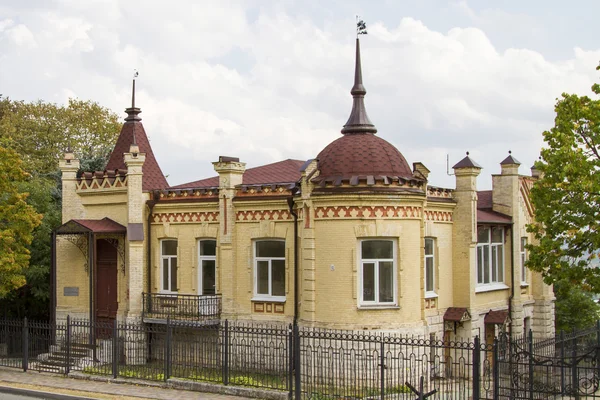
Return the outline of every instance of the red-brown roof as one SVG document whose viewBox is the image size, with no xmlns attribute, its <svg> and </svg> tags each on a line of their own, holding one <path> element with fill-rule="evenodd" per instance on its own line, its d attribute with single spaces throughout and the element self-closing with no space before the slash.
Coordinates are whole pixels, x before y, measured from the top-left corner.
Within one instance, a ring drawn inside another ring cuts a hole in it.
<svg viewBox="0 0 600 400">
<path fill-rule="evenodd" d="M 502 224 L 508 224 L 512 223 L 511 217 L 491 210 L 483 210 L 477 209 L 477 223 Z"/>
<path fill-rule="evenodd" d="M 257 167 L 247 169 L 243 176 L 242 185 L 274 184 L 293 183 L 299 180 L 301 176 L 300 168 L 304 165 L 305 161 L 289 159 Z M 206 187 L 219 187 L 219 176 L 214 177 L 208 178 L 171 187 L 171 189 L 199 188 Z"/>
<path fill-rule="evenodd" d="M 108 162 L 105 170 L 126 170 L 127 168 L 124 161 L 123 154 L 128 153 L 133 142 L 133 133 L 135 127 L 135 133 L 136 141 L 141 153 L 145 153 L 145 161 L 143 166 L 142 189 L 146 191 L 157 189 L 163 189 L 168 187 L 168 183 L 157 162 L 146 134 L 143 125 L 140 121 L 126 121 L 123 125 L 119 137 Z"/>
<path fill-rule="evenodd" d="M 477 206 L 478 209 L 491 209 L 493 206 L 492 194 L 492 190 L 488 190 L 484 191 L 478 191 L 477 193 L 478 197 Z"/>
<path fill-rule="evenodd" d="M 490 310 L 485 316 L 484 321 L 485 324 L 499 324 L 501 325 L 507 322 L 508 315 L 508 311 L 494 311 Z"/>
<path fill-rule="evenodd" d="M 459 322 L 463 320 L 468 320 L 470 319 L 470 315 L 468 312 L 467 308 L 459 307 L 449 307 L 444 314 L 443 319 L 447 321 L 452 321 Z"/>
<path fill-rule="evenodd" d="M 86 232 L 101 233 L 117 233 L 124 234 L 128 230 L 122 225 L 107 217 L 100 220 L 90 219 L 73 219 L 60 226 L 56 231 L 59 234 L 82 233 Z"/>
<path fill-rule="evenodd" d="M 320 181 L 333 178 L 348 180 L 355 176 L 395 176 L 410 179 L 414 178 L 411 169 L 403 155 L 391 144 L 385 140 L 373 134 L 367 133 L 358 133 L 354 134 L 347 134 L 334 141 L 322 150 L 317 157 L 320 174 L 315 180 Z"/>
</svg>

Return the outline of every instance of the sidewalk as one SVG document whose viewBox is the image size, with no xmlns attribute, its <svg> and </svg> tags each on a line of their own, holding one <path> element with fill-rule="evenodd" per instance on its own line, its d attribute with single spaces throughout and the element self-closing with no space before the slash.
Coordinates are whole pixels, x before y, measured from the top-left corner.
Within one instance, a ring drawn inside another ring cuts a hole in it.
<svg viewBox="0 0 600 400">
<path fill-rule="evenodd" d="M 60 375 L 30 371 L 25 373 L 19 370 L 0 367 L 0 394 L 2 387 L 25 389 L 35 391 L 45 391 L 86 398 L 111 400 L 115 399 L 124 400 L 156 399 L 165 400 L 189 400 L 193 399 L 222 400 L 242 400 L 250 398 L 219 394 L 173 389 L 165 388 L 158 386 L 148 386 L 146 382 L 140 385 L 138 380 L 135 384 L 127 383 L 120 383 L 103 382 L 92 380 L 71 378 Z"/>
</svg>

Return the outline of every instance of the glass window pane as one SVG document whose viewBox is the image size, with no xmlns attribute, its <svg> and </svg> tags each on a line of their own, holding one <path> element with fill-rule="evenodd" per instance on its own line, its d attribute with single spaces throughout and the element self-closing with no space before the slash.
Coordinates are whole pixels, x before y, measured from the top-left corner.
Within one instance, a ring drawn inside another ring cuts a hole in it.
<svg viewBox="0 0 600 400">
<path fill-rule="evenodd" d="M 285 241 L 256 241 L 256 257 L 285 257 Z"/>
<path fill-rule="evenodd" d="M 269 293 L 269 280 L 268 261 L 257 261 L 257 294 L 261 294 L 268 295 Z"/>
<path fill-rule="evenodd" d="M 523 253 L 526 249 L 525 248 L 527 244 L 527 239 L 526 237 L 522 237 L 521 240 L 521 250 Z"/>
<path fill-rule="evenodd" d="M 433 255 L 433 239 L 425 239 L 425 255 Z"/>
<path fill-rule="evenodd" d="M 163 259 L 163 266 L 162 271 L 163 269 L 162 284 L 162 289 L 165 290 L 169 290 L 170 285 L 169 284 L 169 260 L 167 259 Z"/>
<path fill-rule="evenodd" d="M 497 282 L 502 282 L 504 281 L 503 262 L 503 246 L 497 246 L 497 260 L 498 266 L 497 271 Z"/>
<path fill-rule="evenodd" d="M 434 282 L 433 259 L 432 257 L 428 257 L 426 260 L 426 291 L 430 292 L 434 291 Z"/>
<path fill-rule="evenodd" d="M 272 296 L 285 296 L 285 260 L 273 260 L 271 265 L 272 267 L 271 275 L 272 279 Z"/>
<path fill-rule="evenodd" d="M 379 302 L 394 302 L 393 281 L 393 262 L 379 262 Z"/>
<path fill-rule="evenodd" d="M 503 243 L 503 228 L 498 227 L 494 227 L 493 229 L 492 227 L 492 242 L 495 243 Z"/>
<path fill-rule="evenodd" d="M 478 243 L 488 243 L 489 241 L 489 231 L 490 231 L 488 227 L 479 227 L 478 230 Z"/>
<path fill-rule="evenodd" d="M 171 291 L 177 292 L 177 258 L 172 258 L 170 259 L 171 263 Z"/>
<path fill-rule="evenodd" d="M 492 246 L 492 269 L 491 274 L 492 272 L 491 281 L 493 282 L 497 282 L 497 269 L 498 267 L 497 263 L 498 255 L 498 251 L 497 246 Z"/>
<path fill-rule="evenodd" d="M 215 256 L 216 254 L 216 241 L 214 240 L 204 240 L 200 241 L 200 255 L 203 256 Z"/>
<path fill-rule="evenodd" d="M 393 241 L 387 240 L 368 240 L 361 242 L 362 248 L 362 259 L 389 259 L 393 258 Z"/>
<path fill-rule="evenodd" d="M 177 255 L 177 241 L 175 240 L 163 240 L 162 243 L 162 255 Z"/>
<path fill-rule="evenodd" d="M 363 263 L 363 301 L 375 301 L 375 265 L 372 263 Z"/>
<path fill-rule="evenodd" d="M 215 260 L 202 260 L 202 290 L 201 294 L 206 295 L 212 295 L 216 293 L 215 289 L 216 289 L 215 283 L 216 281 L 215 276 L 216 278 L 215 269 Z"/>
<path fill-rule="evenodd" d="M 489 263 L 490 255 L 490 250 L 489 246 L 484 246 L 482 247 L 483 251 L 483 283 L 490 283 L 490 267 Z"/>
<path fill-rule="evenodd" d="M 483 283 L 483 271 L 484 267 L 483 252 L 483 247 L 477 247 L 477 282 L 479 283 Z"/>
</svg>

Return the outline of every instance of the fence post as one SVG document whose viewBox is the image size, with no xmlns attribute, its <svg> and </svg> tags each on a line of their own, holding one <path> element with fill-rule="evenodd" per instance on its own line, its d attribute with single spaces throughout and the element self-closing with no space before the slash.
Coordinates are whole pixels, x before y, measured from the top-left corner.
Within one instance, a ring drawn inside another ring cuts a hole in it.
<svg viewBox="0 0 600 400">
<path fill-rule="evenodd" d="M 28 368 L 28 355 L 29 335 L 28 322 L 26 317 L 25 317 L 23 322 L 22 341 L 23 339 L 22 346 L 22 363 L 23 371 L 26 372 Z"/>
<path fill-rule="evenodd" d="M 384 400 L 385 396 L 385 356 L 383 334 L 381 335 L 380 350 L 380 400 Z"/>
<path fill-rule="evenodd" d="M 300 353 L 301 355 L 300 346 L 300 340 L 299 327 L 295 321 L 293 329 L 294 343 L 294 363 L 295 391 L 295 400 L 301 400 L 301 366 Z"/>
<path fill-rule="evenodd" d="M 118 374 L 117 366 L 118 346 L 118 334 L 117 319 L 115 318 L 113 325 L 113 333 L 112 354 L 112 370 L 113 378 L 116 379 Z"/>
<path fill-rule="evenodd" d="M 71 340 L 71 330 L 70 317 L 71 316 L 67 315 L 66 326 L 67 330 L 66 331 L 66 359 L 65 374 L 69 375 L 70 369 L 70 362 Z M 90 321 L 90 325 L 91 327 L 91 323 Z"/>
<path fill-rule="evenodd" d="M 493 389 L 493 396 L 494 400 L 498 400 L 499 398 L 499 348 L 498 350 L 499 344 L 497 337 L 494 339 L 493 350 Z"/>
<path fill-rule="evenodd" d="M 222 378 L 224 386 L 229 384 L 229 335 L 228 320 L 226 319 L 224 324 L 223 343 L 223 361 Z"/>
<path fill-rule="evenodd" d="M 287 383 L 289 392 L 287 397 L 291 400 L 293 397 L 293 376 L 294 362 L 294 358 L 293 353 L 294 355 L 293 332 L 293 325 L 289 323 L 288 330 L 288 364 L 289 362 L 288 369 L 288 378 Z"/>
<path fill-rule="evenodd" d="M 565 395 L 565 363 L 565 339 L 564 330 L 561 330 L 560 336 L 561 350 L 561 366 L 560 370 L 561 378 L 561 395 Z"/>
<path fill-rule="evenodd" d="M 596 324 L 596 332 L 597 336 L 596 349 L 597 347 L 596 356 L 596 360 L 597 376 L 600 376 L 600 351 L 597 350 L 600 350 L 600 320 L 598 320 Z"/>
<path fill-rule="evenodd" d="M 480 340 L 477 334 L 474 339 L 474 346 L 472 359 L 473 369 L 473 400 L 480 400 Z"/>
<path fill-rule="evenodd" d="M 529 385 L 529 399 L 534 400 L 534 364 L 533 341 L 533 333 L 531 328 L 528 333 L 528 337 L 529 365 L 529 371 L 528 369 L 529 379 L 528 381 Z"/>
<path fill-rule="evenodd" d="M 573 334 L 572 332 L 573 337 L 572 342 L 572 377 L 571 383 L 572 391 L 571 395 L 575 396 L 575 399 L 579 399 L 578 379 L 577 362 L 577 339 L 575 333 L 575 328 L 573 328 Z"/>
<path fill-rule="evenodd" d="M 172 329 L 171 325 L 170 316 L 167 316 L 167 324 L 165 344 L 165 355 L 164 378 L 165 383 L 170 377 L 171 375 L 171 345 L 172 345 L 171 341 Z"/>
</svg>

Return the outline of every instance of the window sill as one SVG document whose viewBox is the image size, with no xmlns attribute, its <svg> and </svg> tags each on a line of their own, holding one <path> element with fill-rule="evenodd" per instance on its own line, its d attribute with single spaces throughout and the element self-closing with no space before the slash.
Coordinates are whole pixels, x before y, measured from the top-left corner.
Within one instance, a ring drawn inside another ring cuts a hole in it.
<svg viewBox="0 0 600 400">
<path fill-rule="evenodd" d="M 529 283 L 525 282 L 521 282 L 520 286 L 522 287 L 520 288 L 525 288 L 529 287 Z"/>
<path fill-rule="evenodd" d="M 285 303 L 287 298 L 283 297 L 258 297 L 254 296 L 256 297 L 251 298 L 251 302 L 262 302 L 281 303 Z"/>
<path fill-rule="evenodd" d="M 371 305 L 371 304 L 366 305 L 362 304 L 364 305 L 360 305 L 356 308 L 360 311 L 363 310 L 375 310 L 394 309 L 400 309 L 400 306 L 399 306 L 395 304 L 375 304 Z"/>
<path fill-rule="evenodd" d="M 426 292 L 424 297 L 425 299 L 438 298 L 438 294 L 434 292 Z"/>
<path fill-rule="evenodd" d="M 477 286 L 475 290 L 475 293 L 491 292 L 492 291 L 506 290 L 510 288 L 508 286 L 504 284 L 498 283 L 499 284 L 485 285 Z"/>
</svg>

